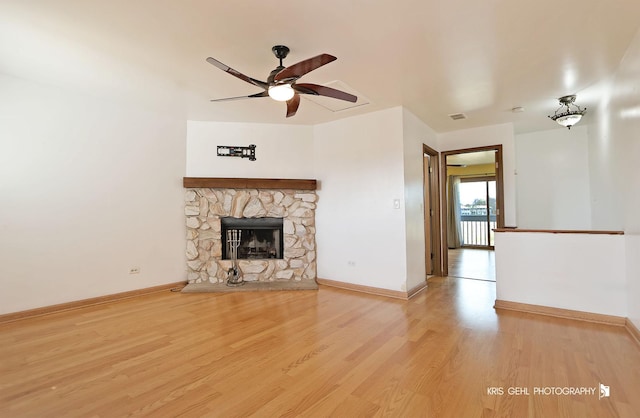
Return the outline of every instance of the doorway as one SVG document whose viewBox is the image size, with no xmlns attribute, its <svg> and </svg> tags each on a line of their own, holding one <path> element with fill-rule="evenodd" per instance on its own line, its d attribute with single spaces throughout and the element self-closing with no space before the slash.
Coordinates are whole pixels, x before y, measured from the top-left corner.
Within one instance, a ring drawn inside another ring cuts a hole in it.
<svg viewBox="0 0 640 418">
<path fill-rule="evenodd" d="M 423 205 L 424 211 L 425 260 L 425 266 L 426 276 L 439 275 L 443 275 L 443 265 L 442 250 L 440 237 L 441 233 L 440 220 L 440 186 L 439 188 L 440 158 L 438 152 L 423 144 L 423 191 L 424 201 Z"/>
<path fill-rule="evenodd" d="M 460 213 L 456 228 L 460 234 L 460 247 L 494 249 L 494 234 L 493 229 L 497 228 L 496 183 L 495 176 L 487 176 L 461 177 L 458 187 L 459 198 L 455 200 L 459 205 L 456 211 Z"/>
<path fill-rule="evenodd" d="M 495 280 L 494 247 L 494 229 L 504 226 L 502 171 L 502 145 L 489 146 L 442 152 L 443 203 L 442 222 L 443 257 L 446 275 L 487 280 Z"/>
</svg>

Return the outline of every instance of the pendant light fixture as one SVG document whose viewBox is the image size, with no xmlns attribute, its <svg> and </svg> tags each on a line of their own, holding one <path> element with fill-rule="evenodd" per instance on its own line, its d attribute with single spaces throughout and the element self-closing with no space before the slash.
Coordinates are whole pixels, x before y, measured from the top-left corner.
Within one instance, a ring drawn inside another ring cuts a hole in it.
<svg viewBox="0 0 640 418">
<path fill-rule="evenodd" d="M 569 95 L 558 98 L 560 106 L 555 112 L 553 116 L 547 116 L 559 124 L 569 129 L 581 120 L 582 116 L 586 113 L 586 108 L 582 109 L 577 105 L 574 104 L 576 97 L 575 95 Z"/>
</svg>

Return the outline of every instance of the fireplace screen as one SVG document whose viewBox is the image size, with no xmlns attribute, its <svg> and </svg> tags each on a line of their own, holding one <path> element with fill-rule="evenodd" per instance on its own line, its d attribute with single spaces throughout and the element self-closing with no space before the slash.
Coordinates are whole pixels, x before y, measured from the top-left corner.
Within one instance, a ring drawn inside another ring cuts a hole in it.
<svg viewBox="0 0 640 418">
<path fill-rule="evenodd" d="M 223 217 L 221 221 L 222 247 L 222 259 L 230 259 L 232 251 L 230 241 L 235 238 L 240 241 L 237 250 L 237 259 L 283 259 L 283 218 L 243 218 Z"/>
</svg>

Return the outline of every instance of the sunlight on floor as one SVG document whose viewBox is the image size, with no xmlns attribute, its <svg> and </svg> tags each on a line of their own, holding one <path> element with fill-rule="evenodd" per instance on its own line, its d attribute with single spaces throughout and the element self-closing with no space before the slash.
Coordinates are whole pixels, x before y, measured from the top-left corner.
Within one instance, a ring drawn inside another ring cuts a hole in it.
<svg viewBox="0 0 640 418">
<path fill-rule="evenodd" d="M 481 280 L 495 281 L 495 255 L 493 250 L 461 248 L 448 250 L 449 260 L 449 276 Z"/>
</svg>

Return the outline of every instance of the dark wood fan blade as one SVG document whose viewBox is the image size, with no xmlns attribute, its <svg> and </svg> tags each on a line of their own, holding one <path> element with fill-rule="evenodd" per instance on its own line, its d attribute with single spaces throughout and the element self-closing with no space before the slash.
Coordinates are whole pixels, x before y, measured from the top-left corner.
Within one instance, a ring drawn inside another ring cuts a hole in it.
<svg viewBox="0 0 640 418">
<path fill-rule="evenodd" d="M 287 112 L 286 117 L 290 117 L 295 115 L 299 106 L 300 101 L 300 97 L 299 94 L 295 93 L 293 97 L 289 100 L 287 102 Z"/>
<path fill-rule="evenodd" d="M 316 69 L 337 59 L 336 57 L 328 54 L 322 54 L 317 56 L 316 56 L 289 66 L 280 71 L 274 78 L 275 81 L 288 81 L 297 79 L 311 71 Z"/>
<path fill-rule="evenodd" d="M 269 96 L 268 95 L 268 93 L 265 89 L 265 91 L 255 94 L 247 96 L 242 96 L 226 98 L 218 99 L 212 99 L 209 101 L 214 102 L 230 101 L 246 99 L 252 98 L 265 97 Z"/>
<path fill-rule="evenodd" d="M 334 98 L 351 102 L 355 103 L 357 100 L 357 96 L 347 93 L 343 91 L 320 85 L 307 83 L 303 83 L 297 84 L 298 83 L 292 85 L 293 89 L 299 93 L 303 94 L 307 94 L 324 96 Z"/>
<path fill-rule="evenodd" d="M 215 59 L 209 56 L 206 60 L 207 62 L 228 73 L 246 82 L 262 88 L 267 89 L 269 85 L 265 82 L 251 78 L 235 70 Z"/>
</svg>

